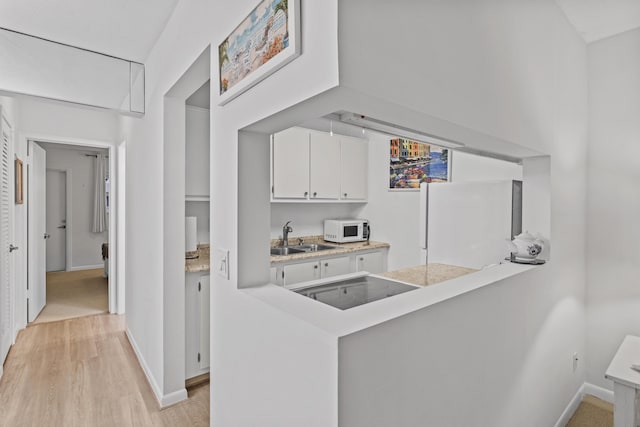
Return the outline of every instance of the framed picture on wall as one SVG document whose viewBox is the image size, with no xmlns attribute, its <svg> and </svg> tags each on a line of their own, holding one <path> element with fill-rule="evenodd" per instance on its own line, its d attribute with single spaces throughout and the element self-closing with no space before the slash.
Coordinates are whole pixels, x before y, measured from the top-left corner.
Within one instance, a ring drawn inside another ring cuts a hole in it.
<svg viewBox="0 0 640 427">
<path fill-rule="evenodd" d="M 23 197 L 24 193 L 23 170 L 23 161 L 17 158 L 15 160 L 15 204 L 24 204 Z"/>
<path fill-rule="evenodd" d="M 451 150 L 426 143 L 403 138 L 390 139 L 389 190 L 408 190 L 418 191 L 421 183 L 444 182 L 450 181 L 451 165 Z"/>
<path fill-rule="evenodd" d="M 300 35 L 300 23 L 299 0 L 262 0 L 251 12 L 229 35 L 218 47 L 219 95 L 218 105 L 223 105 L 258 83 L 300 55 L 301 50 Z"/>
</svg>

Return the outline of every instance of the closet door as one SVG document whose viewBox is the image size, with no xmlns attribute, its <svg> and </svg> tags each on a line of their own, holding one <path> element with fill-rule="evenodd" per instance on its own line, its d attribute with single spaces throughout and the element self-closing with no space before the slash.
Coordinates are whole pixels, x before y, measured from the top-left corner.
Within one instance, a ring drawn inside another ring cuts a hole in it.
<svg viewBox="0 0 640 427">
<path fill-rule="evenodd" d="M 0 152 L 0 375 L 2 371 L 2 367 L 12 342 L 11 323 L 13 308 L 11 286 L 11 273 L 12 267 L 10 246 L 12 242 L 12 232 L 11 234 L 13 204 L 11 186 L 14 182 L 11 178 L 12 166 L 11 146 L 8 125 L 5 118 L 0 115 L 0 141 L 1 145 Z"/>
</svg>

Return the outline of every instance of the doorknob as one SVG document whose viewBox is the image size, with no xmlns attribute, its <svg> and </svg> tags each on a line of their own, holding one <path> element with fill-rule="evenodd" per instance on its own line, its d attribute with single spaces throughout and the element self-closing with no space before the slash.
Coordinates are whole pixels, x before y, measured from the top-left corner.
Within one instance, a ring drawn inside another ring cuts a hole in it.
<svg viewBox="0 0 640 427">
<path fill-rule="evenodd" d="M 46 239 L 50 238 L 50 235 L 47 233 L 44 234 L 44 239 Z"/>
<path fill-rule="evenodd" d="M 66 225 L 62 225 L 60 226 L 56 227 L 59 229 L 66 229 Z"/>
<path fill-rule="evenodd" d="M 10 244 L 9 249 L 10 253 L 14 251 L 19 249 L 19 247 L 15 246 L 12 244 Z"/>
</svg>

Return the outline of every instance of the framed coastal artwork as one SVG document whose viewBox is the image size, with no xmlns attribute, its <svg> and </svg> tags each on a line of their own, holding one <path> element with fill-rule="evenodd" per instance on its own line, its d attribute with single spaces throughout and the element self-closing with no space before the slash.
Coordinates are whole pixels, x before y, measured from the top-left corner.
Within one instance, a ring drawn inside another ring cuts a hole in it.
<svg viewBox="0 0 640 427">
<path fill-rule="evenodd" d="M 300 35 L 300 21 L 299 0 L 262 0 L 251 12 L 229 35 L 219 46 L 218 50 L 219 58 L 218 64 L 219 70 L 219 100 L 218 105 L 223 105 L 258 83 L 300 55 L 301 50 Z"/>
<path fill-rule="evenodd" d="M 23 169 L 23 161 L 17 158 L 15 160 L 15 204 L 24 204 L 24 183 L 23 178 L 24 174 Z"/>
<path fill-rule="evenodd" d="M 390 139 L 389 190 L 419 190 L 420 183 L 445 182 L 450 181 L 451 163 L 451 150 L 422 142 L 401 138 Z"/>
</svg>

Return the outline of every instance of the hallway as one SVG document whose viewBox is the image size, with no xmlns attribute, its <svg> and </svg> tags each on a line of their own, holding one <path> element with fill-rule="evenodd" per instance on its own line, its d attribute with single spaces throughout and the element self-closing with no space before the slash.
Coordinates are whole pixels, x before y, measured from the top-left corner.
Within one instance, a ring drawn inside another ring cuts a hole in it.
<svg viewBox="0 0 640 427">
<path fill-rule="evenodd" d="M 125 317 L 105 314 L 29 326 L 19 334 L 16 344 L 12 348 L 4 366 L 4 375 L 0 381 L 0 407 L 2 411 L 0 426 L 165 426 L 200 426 L 209 425 L 209 384 L 189 389 L 189 400 L 160 411 L 157 403 L 125 334 Z"/>
</svg>

